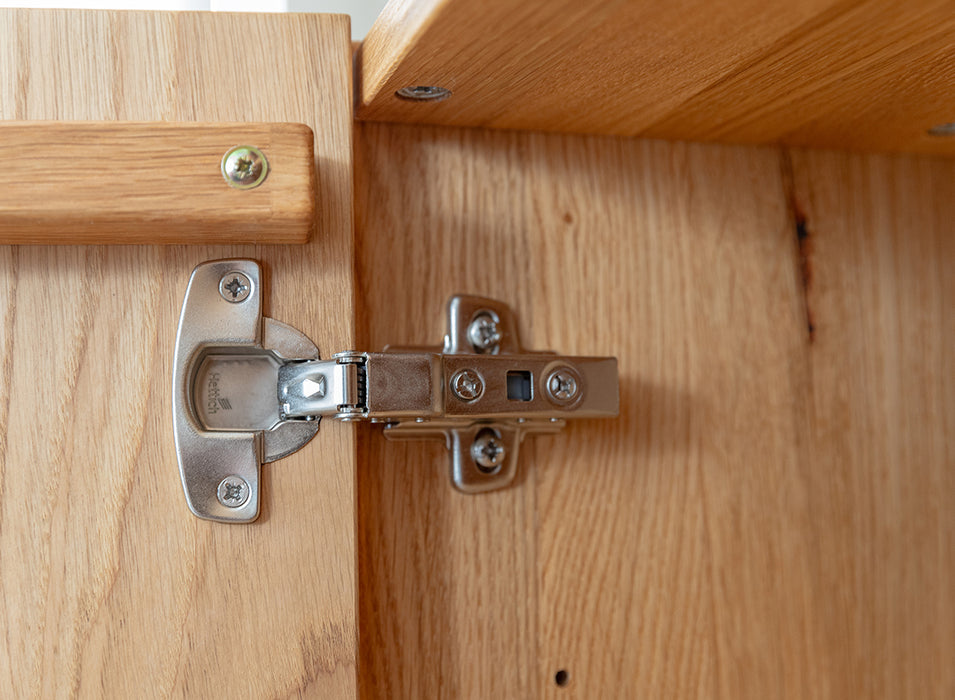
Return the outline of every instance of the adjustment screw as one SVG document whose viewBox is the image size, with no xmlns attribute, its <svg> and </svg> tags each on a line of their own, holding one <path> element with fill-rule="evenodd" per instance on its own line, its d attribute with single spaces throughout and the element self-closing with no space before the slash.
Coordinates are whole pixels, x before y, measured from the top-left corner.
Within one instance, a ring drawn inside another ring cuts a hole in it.
<svg viewBox="0 0 955 700">
<path fill-rule="evenodd" d="M 580 382 L 579 377 L 576 372 L 567 367 L 562 367 L 552 371 L 548 376 L 545 385 L 547 395 L 554 402 L 560 404 L 568 404 L 572 402 L 579 396 L 580 390 Z"/>
<path fill-rule="evenodd" d="M 467 331 L 467 337 L 473 348 L 480 353 L 494 352 L 498 347 L 502 337 L 497 320 L 490 314 L 486 312 L 480 312 L 471 322 Z"/>
<path fill-rule="evenodd" d="M 238 146 L 228 151 L 223 157 L 221 163 L 221 172 L 227 183 L 231 186 L 238 189 L 250 189 L 259 186 L 265 179 L 268 173 L 268 163 L 264 155 L 259 149 L 252 146 Z"/>
<path fill-rule="evenodd" d="M 223 299 L 231 303 L 238 303 L 242 302 L 248 298 L 251 292 L 252 284 L 249 278 L 243 273 L 236 271 L 232 271 L 223 276 L 220 280 L 219 287 L 219 292 Z"/>
<path fill-rule="evenodd" d="M 450 380 L 450 386 L 452 391 L 456 397 L 463 401 L 469 402 L 477 399 L 484 393 L 484 383 L 482 378 L 475 370 L 469 369 L 462 369 L 455 373 Z"/>
<path fill-rule="evenodd" d="M 218 486 L 217 491 L 217 496 L 220 503 L 224 506 L 230 508 L 238 508 L 242 506 L 249 500 L 250 494 L 250 488 L 247 482 L 239 476 L 232 475 L 223 479 Z"/>
<path fill-rule="evenodd" d="M 481 471 L 487 473 L 492 473 L 500 467 L 506 457 L 506 451 L 502 440 L 491 430 L 484 430 L 475 438 L 470 450 L 472 458 Z"/>
</svg>

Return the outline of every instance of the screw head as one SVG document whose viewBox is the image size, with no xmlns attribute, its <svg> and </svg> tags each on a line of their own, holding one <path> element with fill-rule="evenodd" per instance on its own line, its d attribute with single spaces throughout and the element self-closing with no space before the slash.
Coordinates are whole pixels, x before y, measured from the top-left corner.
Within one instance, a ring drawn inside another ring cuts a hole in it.
<svg viewBox="0 0 955 700">
<path fill-rule="evenodd" d="M 468 339 L 475 351 L 482 353 L 492 353 L 497 350 L 502 338 L 497 319 L 488 312 L 482 312 L 475 316 L 469 325 L 467 332 Z"/>
<path fill-rule="evenodd" d="M 581 381 L 577 372 L 569 367 L 560 367 L 550 372 L 545 383 L 546 394 L 555 404 L 566 405 L 571 403 L 579 397 Z"/>
<path fill-rule="evenodd" d="M 451 90 L 438 86 L 415 85 L 403 87 L 395 92 L 396 96 L 403 99 L 417 101 L 438 101 L 446 99 L 452 95 Z"/>
<path fill-rule="evenodd" d="M 217 496 L 220 503 L 224 506 L 230 508 L 238 508 L 244 505 L 249 499 L 251 490 L 247 482 L 239 476 L 232 475 L 223 479 L 219 484 L 217 490 Z"/>
<path fill-rule="evenodd" d="M 937 125 L 929 129 L 927 133 L 932 136 L 955 136 L 955 122 L 950 122 Z"/>
<path fill-rule="evenodd" d="M 230 186 L 239 189 L 249 189 L 257 187 L 265 180 L 269 169 L 267 160 L 262 152 L 258 148 L 251 146 L 238 146 L 228 151 L 223 157 L 221 163 L 221 171 L 224 178 Z"/>
<path fill-rule="evenodd" d="M 456 397 L 463 401 L 469 402 L 477 399 L 484 393 L 484 382 L 480 374 L 474 370 L 470 369 L 463 369 L 456 372 L 452 377 L 450 381 L 450 386 L 452 391 Z"/>
<path fill-rule="evenodd" d="M 252 284 L 249 278 L 243 273 L 236 271 L 232 271 L 223 276 L 220 280 L 219 287 L 219 292 L 223 299 L 231 303 L 241 303 L 249 297 L 252 288 Z"/>
<path fill-rule="evenodd" d="M 506 450 L 502 441 L 493 430 L 485 430 L 477 435 L 470 449 L 471 456 L 475 463 L 482 472 L 492 473 L 498 470 L 503 463 L 506 456 Z"/>
</svg>

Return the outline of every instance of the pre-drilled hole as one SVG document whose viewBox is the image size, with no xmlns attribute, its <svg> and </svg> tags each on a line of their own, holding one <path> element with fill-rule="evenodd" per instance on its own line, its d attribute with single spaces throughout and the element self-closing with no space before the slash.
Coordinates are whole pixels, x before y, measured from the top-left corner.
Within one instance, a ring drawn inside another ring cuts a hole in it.
<svg viewBox="0 0 955 700">
<path fill-rule="evenodd" d="M 568 671 L 564 669 L 559 669 L 555 674 L 554 678 L 556 685 L 560 687 L 564 687 L 568 684 L 569 680 L 569 675 Z"/>
</svg>

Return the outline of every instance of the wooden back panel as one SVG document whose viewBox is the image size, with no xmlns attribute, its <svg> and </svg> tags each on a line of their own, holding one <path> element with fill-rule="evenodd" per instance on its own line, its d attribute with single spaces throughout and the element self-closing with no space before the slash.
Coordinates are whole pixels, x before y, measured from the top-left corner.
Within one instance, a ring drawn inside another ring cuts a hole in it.
<svg viewBox="0 0 955 700">
<path fill-rule="evenodd" d="M 955 689 L 955 608 L 952 604 L 955 498 L 952 465 L 954 337 L 951 309 L 955 255 L 955 163 L 944 160 L 679 144 L 610 138 L 364 124 L 358 130 L 356 212 L 360 289 L 358 335 L 361 345 L 428 343 L 442 332 L 440 301 L 453 291 L 502 297 L 519 313 L 527 346 L 620 357 L 621 418 L 573 423 L 562 435 L 525 441 L 518 484 L 504 491 L 466 497 L 451 489 L 443 446 L 387 443 L 371 428 L 359 440 L 361 671 L 362 697 L 819 698 L 950 697 Z"/>
</svg>

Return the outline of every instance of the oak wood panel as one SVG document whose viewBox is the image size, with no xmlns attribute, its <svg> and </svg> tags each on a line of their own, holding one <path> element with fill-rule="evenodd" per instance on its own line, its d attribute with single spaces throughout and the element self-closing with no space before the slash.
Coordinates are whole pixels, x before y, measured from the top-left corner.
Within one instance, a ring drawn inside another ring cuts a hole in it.
<svg viewBox="0 0 955 700">
<path fill-rule="evenodd" d="M 805 385 L 805 335 L 792 232 L 776 152 L 574 137 L 361 125 L 357 151 L 356 219 L 363 305 L 359 313 L 359 337 L 368 345 L 425 342 L 441 334 L 441 300 L 454 291 L 499 296 L 519 311 L 526 346 L 620 357 L 621 419 L 574 424 L 564 435 L 525 442 L 517 487 L 472 498 L 452 491 L 443 447 L 386 444 L 376 432 L 359 441 L 360 559 L 363 696 L 534 697 L 568 693 L 582 697 L 653 697 L 688 694 L 766 697 L 782 686 L 804 691 L 823 650 L 813 649 L 808 513 L 798 471 L 799 387 Z M 557 688 L 554 674 L 567 670 L 569 686 Z"/>
<path fill-rule="evenodd" d="M 950 698 L 955 690 L 955 554 L 955 256 L 955 163 L 939 159 L 850 155 L 826 152 L 794 152 L 794 203 L 804 231 L 803 247 L 808 283 L 807 304 L 814 335 L 811 353 L 811 469 L 805 472 L 810 483 L 817 556 L 824 566 L 813 567 L 814 587 L 829 591 L 819 615 L 828 620 L 830 664 L 845 681 L 834 696 Z"/>
<path fill-rule="evenodd" d="M 618 422 L 575 425 L 561 438 L 536 445 L 540 645 L 538 675 L 549 680 L 546 697 L 811 697 L 827 658 L 815 612 L 825 595 L 811 588 L 812 544 L 807 486 L 801 474 L 799 426 L 805 415 L 805 332 L 793 230 L 789 220 L 777 151 L 628 141 L 567 139 L 531 142 L 530 201 L 521 208 L 534 212 L 524 226 L 532 232 L 542 264 L 533 270 L 535 329 L 557 346 L 618 353 L 621 370 L 621 417 Z M 558 668 L 570 674 L 567 688 L 554 684 Z"/>
<path fill-rule="evenodd" d="M 451 488 L 448 453 L 440 441 L 385 441 L 378 426 L 358 426 L 359 482 L 361 695 L 392 698 L 535 697 L 539 683 L 535 667 L 537 648 L 536 574 L 534 490 L 532 486 L 467 497 Z M 528 280 L 522 272 L 527 261 L 526 238 L 508 214 L 514 202 L 506 184 L 520 184 L 522 161 L 513 155 L 520 144 L 516 136 L 493 137 L 474 131 L 477 147 L 466 149 L 469 133 L 385 128 L 364 124 L 359 127 L 356 146 L 356 247 L 362 305 L 356 312 L 359 346 L 370 348 L 434 344 L 444 336 L 445 301 L 453 292 L 489 293 L 509 303 L 526 321 L 533 309 L 523 302 Z M 494 161 L 505 179 L 498 188 L 486 187 L 487 168 Z M 517 483 L 533 484 L 533 471 L 521 471 Z"/>
<path fill-rule="evenodd" d="M 305 124 L 211 124 L 147 122 L 52 122 L 0 122 L 0 160 L 5 163 L 5 185 L 0 191 L 0 243 L 28 244 L 85 243 L 115 244 L 266 243 L 305 243 L 315 224 L 313 133 Z M 266 158 L 268 171 L 262 184 L 250 190 L 231 187 L 224 178 L 220 166 L 225 154 L 238 144 L 258 147 Z"/>
<path fill-rule="evenodd" d="M 552 0 L 473 2 L 465 0 L 396 0 L 388 5 L 368 34 L 358 54 L 358 116 L 368 120 L 607 134 L 745 143 L 778 143 L 860 149 L 955 153 L 955 137 L 931 137 L 925 132 L 933 126 L 955 121 L 948 87 L 955 79 L 955 15 L 951 0 L 828 0 L 707 2 L 703 0 L 615 2 Z M 436 102 L 414 102 L 397 98 L 394 91 L 409 85 L 439 85 L 453 90 L 452 98 Z"/>
<path fill-rule="evenodd" d="M 870 0 L 866 2 L 844 3 L 793 32 L 767 55 L 693 96 L 645 131 L 642 135 L 740 142 L 780 142 L 791 145 L 879 151 L 902 151 L 955 155 L 955 130 L 942 137 L 929 134 L 931 128 L 955 121 L 955 108 L 948 90 L 955 78 L 955 4 L 948 0 L 898 3 L 891 0 Z"/>
<path fill-rule="evenodd" d="M 317 234 L 306 246 L 116 246 L 0 247 L 0 420 L 0 697 L 353 697 L 356 691 L 356 631 L 354 438 L 352 428 L 328 423 L 305 450 L 263 470 L 263 512 L 253 525 L 233 526 L 198 520 L 190 514 L 182 492 L 174 450 L 170 408 L 171 367 L 179 309 L 191 269 L 201 261 L 229 256 L 251 257 L 265 263 L 268 315 L 297 326 L 327 352 L 352 346 L 352 149 L 350 49 L 348 19 L 334 16 L 2 11 L 0 26 L 0 117 L 21 120 L 287 121 L 305 123 L 315 131 Z"/>
<path fill-rule="evenodd" d="M 765 149 L 363 123 L 356 144 L 356 225 L 360 298 L 357 332 L 362 347 L 433 342 L 443 332 L 442 301 L 453 291 L 502 297 L 518 311 L 526 346 L 620 357 L 622 414 L 618 420 L 574 423 L 561 435 L 526 442 L 516 487 L 470 498 L 452 490 L 443 445 L 386 442 L 373 426 L 363 426 L 359 441 L 361 692 L 362 697 L 950 697 L 955 610 L 951 601 L 955 513 L 952 502 L 952 326 L 952 164 L 942 160 L 787 154 Z M 913 372 L 914 385 L 902 389 L 902 372 Z M 559 670 L 568 672 L 565 687 L 554 682 Z M 910 246 L 898 263 L 892 252 Z"/>
</svg>

